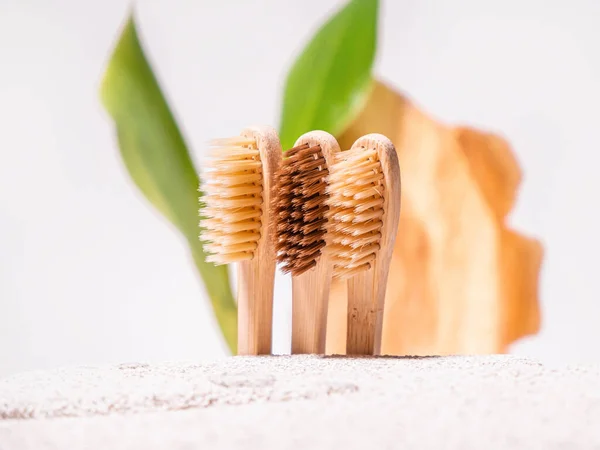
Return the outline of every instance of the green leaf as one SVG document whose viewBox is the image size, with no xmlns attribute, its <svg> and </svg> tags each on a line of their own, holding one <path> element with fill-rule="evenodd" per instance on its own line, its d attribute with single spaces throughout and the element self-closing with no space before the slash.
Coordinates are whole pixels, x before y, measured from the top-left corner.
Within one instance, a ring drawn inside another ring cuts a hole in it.
<svg viewBox="0 0 600 450">
<path fill-rule="evenodd" d="M 372 84 L 371 71 L 376 51 L 378 0 L 352 0 L 323 25 L 295 62 L 288 75 L 284 91 L 282 118 L 280 126 L 280 138 L 284 149 L 290 148 L 301 134 L 311 130 L 318 129 L 337 135 L 345 128 L 364 106 Z"/>
<path fill-rule="evenodd" d="M 226 266 L 216 266 L 205 262 L 205 255 L 198 237 L 198 193 L 199 179 L 189 154 L 187 147 L 140 44 L 133 17 L 129 17 L 108 65 L 101 87 L 101 96 L 104 106 L 114 121 L 122 157 L 131 177 L 150 202 L 178 228 L 189 243 L 193 259 L 203 280 L 217 319 L 230 350 L 235 354 L 237 342 L 237 309 L 232 295 Z"/>
</svg>

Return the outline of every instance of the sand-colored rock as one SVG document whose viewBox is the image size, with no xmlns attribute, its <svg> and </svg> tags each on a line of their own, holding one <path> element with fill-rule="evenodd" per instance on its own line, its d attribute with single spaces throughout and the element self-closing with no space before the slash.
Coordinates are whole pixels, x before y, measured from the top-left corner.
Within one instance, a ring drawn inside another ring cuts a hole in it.
<svg viewBox="0 0 600 450">
<path fill-rule="evenodd" d="M 79 367 L 21 374 L 0 380 L 0 450 L 96 449 L 127 450 L 258 449 L 262 450 L 379 449 L 567 449 L 571 450 L 600 448 L 600 367 L 592 366 L 550 369 L 534 361 L 502 355 L 498 356 L 402 358 L 352 358 L 311 356 L 235 357 L 213 363 L 129 364 L 107 367 Z"/>
</svg>

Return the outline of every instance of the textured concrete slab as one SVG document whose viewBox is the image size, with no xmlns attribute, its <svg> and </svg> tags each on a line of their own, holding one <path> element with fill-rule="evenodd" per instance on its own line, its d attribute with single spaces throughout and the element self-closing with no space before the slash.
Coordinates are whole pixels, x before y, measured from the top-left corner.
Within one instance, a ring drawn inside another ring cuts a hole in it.
<svg viewBox="0 0 600 450">
<path fill-rule="evenodd" d="M 442 449 L 585 449 L 600 448 L 600 367 L 591 366 L 550 369 L 534 361 L 507 356 L 406 358 L 359 358 L 304 356 L 236 357 L 213 363 L 127 364 L 109 367 L 84 367 L 25 373 L 0 380 L 0 450 L 59 449 L 272 449 L 382 449 L 393 448 Z"/>
</svg>

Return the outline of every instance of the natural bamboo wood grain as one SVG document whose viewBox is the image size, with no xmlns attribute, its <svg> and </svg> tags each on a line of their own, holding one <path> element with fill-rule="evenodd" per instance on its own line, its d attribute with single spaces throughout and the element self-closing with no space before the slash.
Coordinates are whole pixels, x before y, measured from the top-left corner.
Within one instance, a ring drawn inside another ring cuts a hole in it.
<svg viewBox="0 0 600 450">
<path fill-rule="evenodd" d="M 381 134 L 369 134 L 357 140 L 348 153 L 347 159 L 333 166 L 331 177 L 332 203 L 330 234 L 339 244 L 330 247 L 339 253 L 333 257 L 336 262 L 334 269 L 335 276 L 347 278 L 348 303 L 346 353 L 367 355 L 380 354 L 383 323 L 383 315 L 387 281 L 400 213 L 401 201 L 401 189 L 400 170 L 397 155 L 392 142 Z M 337 193 L 333 190 L 342 190 L 346 193 Z M 347 241 L 356 240 L 354 244 Z"/>
<path fill-rule="evenodd" d="M 272 348 L 272 326 L 274 281 L 276 265 L 274 231 L 271 222 L 270 206 L 275 173 L 281 165 L 282 151 L 278 135 L 273 128 L 266 126 L 247 127 L 241 134 L 245 137 L 251 137 L 256 140 L 262 164 L 262 210 L 260 235 L 253 259 L 240 262 L 238 266 L 238 355 L 252 355 L 271 354 Z"/>
<path fill-rule="evenodd" d="M 388 136 L 395 145 L 402 170 L 402 212 L 388 279 L 381 353 L 392 355 L 421 355 L 478 354 L 506 352 L 515 340 L 538 332 L 541 324 L 538 285 L 544 251 L 540 242 L 509 226 L 507 215 L 514 207 L 522 177 L 518 162 L 510 143 L 500 135 L 471 127 L 458 127 L 439 121 L 406 95 L 376 79 L 368 100 L 356 119 L 338 137 L 341 148 L 349 148 L 359 137 L 375 131 Z M 329 300 L 327 353 L 345 353 L 347 322 L 347 289 L 345 280 L 334 280 Z"/>
<path fill-rule="evenodd" d="M 331 261 L 327 252 L 321 252 L 314 267 L 299 275 L 292 277 L 292 354 L 310 353 L 325 354 L 328 302 L 332 271 Z M 336 139 L 328 133 L 321 131 L 312 131 L 301 136 L 296 142 L 294 148 L 307 143 L 310 147 L 319 145 L 328 167 L 333 163 L 334 155 L 341 150 Z"/>
</svg>

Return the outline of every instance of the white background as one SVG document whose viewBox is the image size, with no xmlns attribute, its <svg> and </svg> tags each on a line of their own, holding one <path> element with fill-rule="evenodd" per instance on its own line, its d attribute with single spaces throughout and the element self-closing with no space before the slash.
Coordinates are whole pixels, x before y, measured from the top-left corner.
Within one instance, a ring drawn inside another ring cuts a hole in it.
<svg viewBox="0 0 600 450">
<path fill-rule="evenodd" d="M 146 360 L 200 359 L 219 357 L 225 353 L 185 246 L 173 228 L 149 207 L 129 180 L 119 158 L 111 124 L 100 106 L 97 93 L 103 69 L 130 5 L 124 0 L 0 0 L 0 374 L 61 365 Z M 513 352 L 557 363 L 600 359 L 599 237 L 600 221 L 595 202 L 600 182 L 598 163 L 598 124 L 600 97 L 600 5 L 599 1 L 383 1 L 376 73 L 406 92 L 426 109 L 444 121 L 474 125 L 502 133 L 513 144 L 526 176 L 510 222 L 519 229 L 543 240 L 547 250 L 542 276 L 543 331 L 513 347 Z M 278 124 L 281 86 L 287 68 L 312 32 L 340 2 L 319 0 L 219 1 L 152 0 L 139 2 L 135 7 L 145 46 L 196 159 L 201 153 L 206 139 L 229 135 L 252 123 Z M 286 352 L 289 344 L 289 278 L 278 277 L 276 294 L 277 308 L 276 352 Z"/>
</svg>

